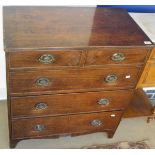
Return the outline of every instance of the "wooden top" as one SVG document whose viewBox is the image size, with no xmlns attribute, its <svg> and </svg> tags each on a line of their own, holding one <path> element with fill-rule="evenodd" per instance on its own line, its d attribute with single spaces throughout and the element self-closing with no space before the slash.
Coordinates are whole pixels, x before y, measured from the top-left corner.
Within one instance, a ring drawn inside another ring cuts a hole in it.
<svg viewBox="0 0 155 155">
<path fill-rule="evenodd" d="M 4 24 L 4 40 L 5 50 L 10 49 L 28 49 L 57 48 L 57 47 L 61 48 L 99 46 L 145 46 L 144 41 L 151 41 L 128 14 L 125 10 L 117 9 L 102 8 L 82 7 L 67 7 L 29 6 L 6 6 L 3 8 Z"/>
</svg>

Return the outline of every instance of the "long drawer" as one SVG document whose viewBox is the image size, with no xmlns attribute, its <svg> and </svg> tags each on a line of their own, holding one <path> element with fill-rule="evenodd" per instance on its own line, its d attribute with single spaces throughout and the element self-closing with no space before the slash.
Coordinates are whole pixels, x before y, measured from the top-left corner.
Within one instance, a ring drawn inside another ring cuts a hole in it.
<svg viewBox="0 0 155 155">
<path fill-rule="evenodd" d="M 96 113 L 87 114 L 73 115 L 54 117 L 32 118 L 30 119 L 21 119 L 13 120 L 12 123 L 12 139 L 29 138 L 38 137 L 54 135 L 61 134 L 76 133 L 83 132 L 88 131 L 86 132 L 91 132 L 95 131 L 96 132 L 113 129 L 116 128 L 119 122 L 122 115 L 122 111 L 116 111 L 112 112 L 108 112 Z"/>
<path fill-rule="evenodd" d="M 10 91 L 12 95 L 25 94 L 47 93 L 48 92 L 62 92 L 66 90 L 70 90 L 74 91 L 81 90 L 85 90 L 89 91 L 97 89 L 110 90 L 112 90 L 122 88 L 133 88 L 135 85 L 137 81 L 140 69 L 139 67 L 113 67 L 115 66 L 111 67 L 112 68 L 107 67 L 95 69 L 78 69 L 72 70 L 74 69 L 62 70 L 50 70 L 28 71 L 21 71 L 11 72 L 10 79 Z"/>
<path fill-rule="evenodd" d="M 73 113 L 92 112 L 98 111 L 117 110 L 122 110 L 126 108 L 131 99 L 133 91 L 131 90 L 119 90 L 115 91 L 107 91 L 97 92 L 77 93 L 64 94 L 50 95 L 35 96 L 19 97 L 12 97 L 11 100 L 12 117 L 16 118 L 23 117 L 41 116 L 48 115 L 54 115 L 69 114 Z"/>
</svg>

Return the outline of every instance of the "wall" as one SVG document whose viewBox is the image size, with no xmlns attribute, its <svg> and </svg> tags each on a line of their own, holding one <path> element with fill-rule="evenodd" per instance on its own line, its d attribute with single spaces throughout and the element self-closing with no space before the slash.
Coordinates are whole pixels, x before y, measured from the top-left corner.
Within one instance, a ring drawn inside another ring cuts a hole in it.
<svg viewBox="0 0 155 155">
<path fill-rule="evenodd" d="M 127 10 L 128 12 L 132 12 L 139 13 L 137 12 L 142 13 L 155 13 L 155 5 L 99 5 L 96 7 L 104 7 L 117 8 L 121 8 Z"/>
<path fill-rule="evenodd" d="M 6 78 L 5 73 L 6 75 L 5 70 L 5 54 L 3 50 L 3 34 L 2 36 L 3 32 L 3 22 L 0 22 L 0 100 L 2 99 L 6 99 Z M 0 21 L 2 21 L 2 6 L 0 6 Z"/>
</svg>

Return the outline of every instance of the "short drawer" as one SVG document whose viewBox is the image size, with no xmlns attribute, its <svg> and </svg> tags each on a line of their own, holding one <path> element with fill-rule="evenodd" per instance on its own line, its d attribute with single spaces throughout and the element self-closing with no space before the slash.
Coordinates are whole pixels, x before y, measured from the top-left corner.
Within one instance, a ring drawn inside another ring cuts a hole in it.
<svg viewBox="0 0 155 155">
<path fill-rule="evenodd" d="M 51 67 L 57 67 L 74 66 L 78 66 L 80 62 L 81 54 L 82 51 L 77 50 L 74 50 L 70 51 L 32 51 L 26 52 L 28 51 L 20 52 L 15 52 L 9 53 L 10 59 L 10 68 L 30 68 Z"/>
<path fill-rule="evenodd" d="M 114 64 L 133 64 L 144 63 L 147 55 L 147 52 L 150 51 L 146 48 L 98 48 L 94 49 L 88 50 L 87 55 L 87 57 L 85 65 L 97 65 Z"/>
<path fill-rule="evenodd" d="M 73 115 L 54 117 L 33 118 L 29 119 L 16 119 L 12 120 L 12 138 L 14 139 L 29 138 L 33 138 L 47 136 L 60 135 L 76 133 L 85 132 L 93 132 L 93 131 L 97 132 L 107 130 L 115 129 L 119 123 L 122 115 L 122 111 L 115 111 L 113 112 L 92 113 L 86 114 Z"/>
<path fill-rule="evenodd" d="M 11 100 L 11 111 L 12 117 L 30 117 L 35 116 L 52 115 L 69 114 L 74 113 L 93 112 L 97 111 L 118 110 L 122 109 L 121 110 L 125 109 L 129 102 L 130 102 L 133 92 L 132 90 L 120 90 L 116 91 L 107 91 L 97 92 L 77 93 L 66 94 L 48 95 L 37 96 L 21 97 L 12 97 Z"/>
<path fill-rule="evenodd" d="M 135 87 L 139 73 L 140 68 L 138 67 L 106 67 L 104 68 L 93 69 L 63 70 L 49 70 L 29 71 L 26 72 L 22 71 L 11 72 L 10 75 L 10 90 L 12 95 L 23 94 L 21 95 L 26 94 L 46 93 L 54 92 L 58 93 L 59 92 L 63 92 L 69 90 L 75 91 L 80 90 L 84 91 L 100 89 L 107 90 L 113 90 L 119 88 L 131 88 Z"/>
<path fill-rule="evenodd" d="M 116 129 L 120 121 L 121 117 L 123 113 L 122 111 L 111 111 L 113 112 L 108 112 L 94 113 L 88 114 L 74 115 L 70 116 L 70 131 L 71 133 L 94 132 L 103 132 L 105 130 L 112 130 Z"/>
<path fill-rule="evenodd" d="M 60 116 L 62 117 L 49 117 L 39 118 L 23 119 L 13 120 L 12 123 L 12 137 L 13 139 L 24 138 L 40 137 L 45 136 L 55 135 L 60 134 L 64 134 L 68 132 L 68 117 L 64 116 Z"/>
</svg>

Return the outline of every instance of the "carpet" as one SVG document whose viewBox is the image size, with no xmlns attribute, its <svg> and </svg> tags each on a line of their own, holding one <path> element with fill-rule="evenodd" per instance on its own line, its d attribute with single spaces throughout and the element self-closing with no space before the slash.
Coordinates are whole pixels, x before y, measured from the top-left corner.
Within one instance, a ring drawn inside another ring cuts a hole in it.
<svg viewBox="0 0 155 155">
<path fill-rule="evenodd" d="M 126 141 L 118 142 L 110 144 L 99 144 L 88 146 L 82 147 L 82 149 L 150 149 L 150 148 L 147 143 L 147 141 L 146 141 L 142 140 L 144 141 L 130 142 Z"/>
</svg>

